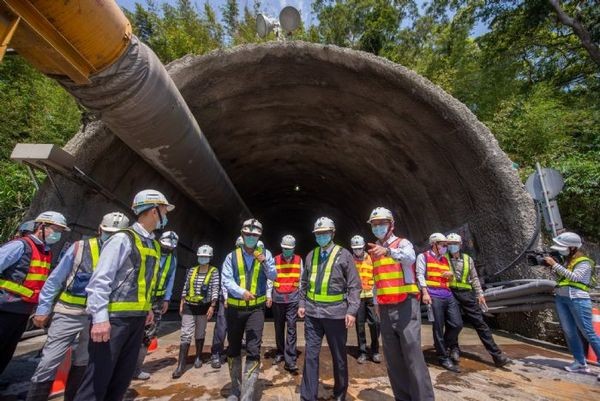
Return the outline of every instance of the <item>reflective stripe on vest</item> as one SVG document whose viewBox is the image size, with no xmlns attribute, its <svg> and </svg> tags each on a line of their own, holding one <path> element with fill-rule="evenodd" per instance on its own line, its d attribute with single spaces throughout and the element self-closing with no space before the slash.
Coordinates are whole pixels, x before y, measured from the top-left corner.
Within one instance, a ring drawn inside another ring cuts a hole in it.
<svg viewBox="0 0 600 401">
<path fill-rule="evenodd" d="M 442 273 L 451 271 L 447 257 L 443 257 L 439 260 L 433 256 L 431 250 L 424 253 L 426 261 L 426 283 L 428 287 L 437 288 L 443 288 L 447 289 L 449 285 L 449 279 L 442 277 Z"/>
<path fill-rule="evenodd" d="M 374 284 L 373 269 L 373 265 L 370 256 L 367 254 L 365 254 L 363 259 L 359 260 L 355 258 L 355 264 L 361 280 L 362 286 L 362 291 L 368 291 L 372 290 Z"/>
<path fill-rule="evenodd" d="M 185 298 L 185 300 L 191 303 L 198 303 L 202 301 L 208 294 L 208 286 L 212 277 L 212 275 L 217 269 L 216 267 L 210 266 L 203 281 L 202 286 L 207 288 L 207 290 L 196 295 L 195 288 L 195 284 L 198 273 L 200 266 L 198 265 L 193 268 L 188 285 L 189 287 L 188 294 Z"/>
<path fill-rule="evenodd" d="M 320 248 L 318 247 L 314 249 L 311 267 L 311 273 L 309 283 L 309 287 L 307 290 L 307 298 L 315 302 L 326 303 L 332 303 L 344 301 L 346 294 L 329 294 L 329 282 L 333 265 L 341 247 L 336 244 L 329 255 L 322 272 L 321 285 L 317 292 L 316 285 L 318 276 L 319 264 Z"/>
<path fill-rule="evenodd" d="M 408 294 L 418 294 L 419 290 L 417 284 L 407 284 L 405 281 L 403 268 L 401 263 L 388 256 L 378 257 L 371 255 L 373 266 L 374 281 L 375 283 L 377 300 L 378 304 L 394 304 L 402 302 L 406 299 Z M 391 248 L 398 248 L 402 239 L 398 238 L 388 246 Z"/>
<path fill-rule="evenodd" d="M 580 282 L 572 281 L 564 276 L 558 283 L 557 286 L 560 287 L 566 286 L 573 287 L 587 292 L 591 291 L 589 285 Z M 595 274 L 595 262 L 591 259 L 585 256 L 581 256 L 570 261 L 567 267 L 568 270 L 572 272 L 575 268 L 577 264 L 586 261 L 590 263 L 592 268 L 591 277 Z"/>
<path fill-rule="evenodd" d="M 241 248 L 236 248 L 235 253 L 236 263 L 238 268 L 239 286 L 247 290 L 251 293 L 256 295 L 258 285 L 258 281 L 260 269 L 260 262 L 256 259 L 253 260 L 252 273 L 249 283 L 246 278 L 245 263 Z M 229 295 L 227 301 L 228 305 L 239 306 L 256 306 L 266 302 L 266 295 L 257 297 L 255 299 L 248 301 L 241 299 L 237 299 Z"/>
<path fill-rule="evenodd" d="M 275 258 L 275 263 L 277 271 L 277 277 L 273 284 L 274 288 L 276 288 L 278 293 L 287 294 L 296 291 L 299 286 L 301 269 L 301 259 L 299 255 L 293 255 L 292 259 L 289 263 L 285 261 L 281 255 L 277 255 Z"/>
<path fill-rule="evenodd" d="M 456 280 L 456 272 L 449 284 L 450 288 L 468 290 L 472 290 L 472 285 L 468 282 L 469 278 L 470 269 L 469 254 L 462 254 L 462 263 L 463 261 L 462 270 L 462 274 L 460 282 Z M 451 256 L 449 255 L 445 255 L 449 262 L 449 264 L 452 268 Z"/>
<path fill-rule="evenodd" d="M 20 239 L 31 248 L 31 257 L 28 272 L 21 283 L 8 279 L 0 279 L 0 288 L 20 296 L 24 302 L 33 303 L 38 303 L 39 294 L 50 272 L 51 260 L 51 252 L 41 252 L 36 243 L 27 236 Z"/>
<path fill-rule="evenodd" d="M 79 306 L 83 307 L 86 306 L 87 300 L 87 296 L 73 295 L 69 290 L 69 285 L 61 294 L 59 298 L 61 302 L 75 306 Z M 91 259 L 92 271 L 94 271 L 98 262 L 99 257 L 100 253 L 100 248 L 98 238 L 94 237 L 87 240 L 89 247 L 89 256 Z M 84 263 L 83 259 L 87 255 L 83 255 L 80 265 Z M 76 267 L 77 269 L 81 269 L 81 265 Z M 77 270 L 74 275 L 77 276 Z M 73 281 L 75 278 L 73 276 Z"/>
<path fill-rule="evenodd" d="M 169 276 L 172 269 L 172 259 L 173 253 L 169 253 L 165 260 L 165 264 L 159 270 L 159 276 L 154 295 L 155 297 L 159 297 L 161 298 L 165 296 L 166 292 L 166 287 L 167 279 Z"/>
<path fill-rule="evenodd" d="M 152 291 L 156 283 L 158 273 L 160 258 L 160 244 L 156 241 L 152 239 L 153 248 L 147 247 L 142 240 L 140 235 L 132 229 L 127 229 L 123 232 L 128 232 L 133 237 L 134 245 L 140 256 L 140 266 L 133 266 L 133 274 L 138 270 L 138 274 L 135 278 L 137 281 L 137 293 L 136 300 L 132 301 L 124 300 L 114 300 L 108 303 L 108 312 L 136 312 L 149 311 L 151 307 L 151 299 Z M 150 266 L 153 270 L 150 284 L 146 280 L 146 274 L 148 267 L 148 259 L 154 259 L 154 263 Z"/>
</svg>

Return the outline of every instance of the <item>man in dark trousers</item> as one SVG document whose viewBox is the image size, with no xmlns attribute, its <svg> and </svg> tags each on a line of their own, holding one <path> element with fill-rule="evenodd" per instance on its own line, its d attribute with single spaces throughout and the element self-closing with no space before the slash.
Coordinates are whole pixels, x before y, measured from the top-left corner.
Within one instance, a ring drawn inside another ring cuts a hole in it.
<svg viewBox="0 0 600 401">
<path fill-rule="evenodd" d="M 301 401 L 317 401 L 319 382 L 319 357 L 322 341 L 325 335 L 333 359 L 334 375 L 333 395 L 336 401 L 345 401 L 349 382 L 348 377 L 347 354 L 346 344 L 347 338 L 347 329 L 354 325 L 360 303 L 361 283 L 351 252 L 333 243 L 335 228 L 334 222 L 326 217 L 321 217 L 316 221 L 313 231 L 318 246 L 307 255 L 300 286 L 299 316 L 305 319 L 305 337 L 306 341 L 305 360 L 300 392 Z"/>
<path fill-rule="evenodd" d="M 48 211 L 41 214 L 35 219 L 33 233 L 8 242 L 0 247 L 0 375 L 12 358 L 18 343 L 27 325 L 28 320 L 38 303 L 40 292 L 50 272 L 52 257 L 49 247 L 59 241 L 63 231 L 69 231 L 64 215 L 52 211 Z"/>
<path fill-rule="evenodd" d="M 448 343 L 450 339 L 457 338 L 462 328 L 462 319 L 459 305 L 448 285 L 455 278 L 447 258 L 447 238 L 441 233 L 432 233 L 429 238 L 430 249 L 418 255 L 416 261 L 416 272 L 423 299 L 423 303 L 431 306 L 434 316 L 432 328 L 435 349 L 440 365 L 446 369 L 456 373 L 460 373 L 460 368 L 450 357 Z"/>
<path fill-rule="evenodd" d="M 412 243 L 408 239 L 397 237 L 394 233 L 394 219 L 390 210 L 379 206 L 372 211 L 368 221 L 371 225 L 372 234 L 377 238 L 377 242 L 368 244 L 373 266 L 377 306 L 380 318 L 383 349 L 389 377 L 395 400 L 412 401 L 434 401 L 434 394 L 429 372 L 421 348 L 421 319 L 419 295 L 414 266 L 415 254 Z"/>
<path fill-rule="evenodd" d="M 447 234 L 448 251 L 450 256 L 449 261 L 454 274 L 454 278 L 450 283 L 450 288 L 455 298 L 458 302 L 467 321 L 473 325 L 482 343 L 493 358 L 494 362 L 497 367 L 502 367 L 509 363 L 511 359 L 504 355 L 494 340 L 490 329 L 483 317 L 483 313 L 481 307 L 486 305 L 484 294 L 480 283 L 478 277 L 474 262 L 470 255 L 460 252 L 462 242 L 462 238 L 456 233 Z M 447 345 L 450 351 L 450 356 L 454 363 L 459 364 L 460 351 L 458 340 L 458 336 L 454 336 L 448 339 Z"/>
<path fill-rule="evenodd" d="M 292 235 L 285 235 L 281 242 L 282 253 L 275 257 L 275 263 L 277 271 L 277 281 L 268 281 L 267 298 L 267 307 L 273 308 L 277 353 L 274 358 L 273 365 L 285 361 L 284 368 L 292 373 L 298 372 L 298 368 L 296 363 L 297 355 L 296 349 L 297 335 L 296 328 L 299 294 L 299 286 L 303 263 L 300 255 L 293 253 L 297 242 Z"/>
<path fill-rule="evenodd" d="M 266 299 L 267 280 L 276 280 L 277 274 L 273 258 L 269 250 L 258 247 L 258 241 L 263 229 L 262 224 L 257 219 L 249 219 L 243 223 L 241 231 L 244 244 L 227 255 L 222 267 L 222 284 L 227 290 L 227 307 L 226 312 L 228 344 L 228 362 L 232 384 L 231 391 L 228 401 L 252 401 L 258 377 L 260 366 L 260 350 L 264 325 L 264 315 Z M 241 358 L 242 338 L 246 334 L 246 363 L 242 381 L 242 363 Z"/>
<path fill-rule="evenodd" d="M 154 238 L 153 231 L 163 229 L 167 223 L 167 213 L 174 209 L 162 193 L 155 190 L 143 190 L 134 197 L 132 208 L 138 220 L 128 229 L 117 232 L 104 243 L 97 266 L 86 289 L 87 295 L 87 310 L 91 317 L 91 324 L 89 350 L 89 362 L 80 387 L 75 397 L 75 401 L 121 401 L 132 379 L 137 362 L 145 326 L 153 321 L 152 300 L 158 274 L 161 253 L 159 243 Z"/>
</svg>

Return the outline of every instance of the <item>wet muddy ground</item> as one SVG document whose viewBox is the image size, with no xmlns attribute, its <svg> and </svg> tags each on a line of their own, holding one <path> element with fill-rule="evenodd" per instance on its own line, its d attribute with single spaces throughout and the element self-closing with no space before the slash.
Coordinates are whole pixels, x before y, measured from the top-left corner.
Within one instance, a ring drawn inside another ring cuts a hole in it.
<svg viewBox="0 0 600 401">
<path fill-rule="evenodd" d="M 515 362 L 504 369 L 496 368 L 472 329 L 466 327 L 461 334 L 462 357 L 460 364 L 462 372 L 458 374 L 450 372 L 438 367 L 432 344 L 431 327 L 423 324 L 423 350 L 428 363 L 437 400 L 464 401 L 502 400 L 537 401 L 549 400 L 566 401 L 600 400 L 600 381 L 596 380 L 600 367 L 593 367 L 593 374 L 578 374 L 565 372 L 562 367 L 571 362 L 570 357 L 562 348 L 514 337 L 505 333 L 498 333 L 494 336 L 501 347 Z M 126 399 L 140 401 L 152 400 L 169 401 L 217 400 L 226 398 L 229 392 L 229 374 L 225 363 L 221 369 L 212 369 L 209 363 L 213 324 L 209 324 L 204 352 L 205 365 L 198 369 L 192 368 L 194 348 L 190 349 L 187 372 L 180 378 L 173 381 L 171 374 L 175 368 L 179 341 L 179 327 L 177 322 L 165 322 L 162 327 L 158 350 L 147 357 L 144 369 L 153 375 L 149 381 L 133 381 Z M 349 335 L 349 367 L 350 383 L 348 400 L 380 401 L 394 401 L 384 364 L 376 364 L 370 361 L 363 365 L 356 363 L 357 352 L 355 330 L 350 330 Z M 293 375 L 284 370 L 282 365 L 273 366 L 274 348 L 273 323 L 267 321 L 262 351 L 263 357 L 257 399 L 268 401 L 299 400 L 300 375 Z M 36 356 L 44 340 L 43 336 L 21 342 L 16 357 L 0 380 L 0 400 L 9 401 L 23 399 L 28 386 L 28 379 L 35 368 Z M 331 399 L 333 386 L 331 357 L 324 341 L 321 358 L 319 401 Z M 299 323 L 299 366 L 303 367 L 303 325 Z"/>
</svg>

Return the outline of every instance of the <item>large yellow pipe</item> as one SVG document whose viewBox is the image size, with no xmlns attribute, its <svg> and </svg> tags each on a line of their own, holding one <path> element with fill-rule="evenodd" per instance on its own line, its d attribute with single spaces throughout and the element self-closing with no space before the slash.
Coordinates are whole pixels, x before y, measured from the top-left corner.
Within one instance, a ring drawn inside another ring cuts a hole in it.
<svg viewBox="0 0 600 401">
<path fill-rule="evenodd" d="M 10 47 L 14 49 L 45 74 L 70 77 L 74 82 L 82 84 L 89 82 L 89 76 L 100 71 L 114 63 L 126 50 L 131 38 L 131 25 L 114 0 L 0 0 L 0 43 L 8 42 Z M 18 20 L 17 28 L 13 32 L 8 28 Z"/>
</svg>

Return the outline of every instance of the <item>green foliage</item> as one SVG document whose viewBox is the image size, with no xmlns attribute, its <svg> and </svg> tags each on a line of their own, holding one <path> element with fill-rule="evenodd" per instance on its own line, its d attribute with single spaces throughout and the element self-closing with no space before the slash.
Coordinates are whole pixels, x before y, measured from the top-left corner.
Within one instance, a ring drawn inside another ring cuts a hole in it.
<svg viewBox="0 0 600 401">
<path fill-rule="evenodd" d="M 0 176 L 0 241 L 7 239 L 18 225 L 34 194 L 34 188 L 30 178 L 24 167 L 9 161 L 10 154 L 15 145 L 20 142 L 35 143 L 54 143 L 62 146 L 78 129 L 80 118 L 80 111 L 72 97 L 52 80 L 45 77 L 18 56 L 8 56 L 0 66 L 0 137 L 3 145 L 0 149 L 0 168 L 2 172 Z"/>
</svg>

